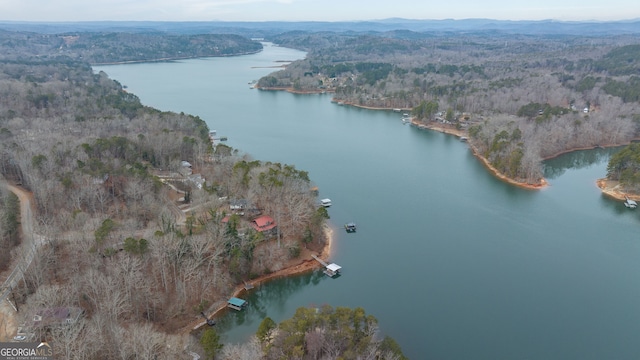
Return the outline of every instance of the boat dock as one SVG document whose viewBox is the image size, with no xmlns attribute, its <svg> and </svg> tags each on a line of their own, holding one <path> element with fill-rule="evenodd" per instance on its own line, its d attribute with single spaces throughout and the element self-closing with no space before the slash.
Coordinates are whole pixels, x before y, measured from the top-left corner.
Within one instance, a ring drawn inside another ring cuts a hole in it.
<svg viewBox="0 0 640 360">
<path fill-rule="evenodd" d="M 244 300 L 239 298 L 233 297 L 229 299 L 227 303 L 227 307 L 231 308 L 238 311 L 242 310 L 247 304 L 248 303 Z"/>
<path fill-rule="evenodd" d="M 334 263 L 328 264 L 324 261 L 315 255 L 313 253 L 311 256 L 325 267 L 325 270 L 323 271 L 326 275 L 330 277 L 334 277 L 338 275 L 340 275 L 341 266 L 338 265 Z"/>
<path fill-rule="evenodd" d="M 624 204 L 627 208 L 634 209 L 637 207 L 637 202 L 628 198 L 629 197 L 625 196 L 625 200 Z"/>
</svg>

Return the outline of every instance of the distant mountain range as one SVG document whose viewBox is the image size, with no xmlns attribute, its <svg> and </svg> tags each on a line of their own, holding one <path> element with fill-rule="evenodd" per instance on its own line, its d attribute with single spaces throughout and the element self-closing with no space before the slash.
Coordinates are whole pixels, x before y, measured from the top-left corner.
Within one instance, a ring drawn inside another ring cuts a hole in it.
<svg viewBox="0 0 640 360">
<path fill-rule="evenodd" d="M 510 34 L 551 35 L 583 35 L 602 36 L 640 33 L 640 19 L 624 21 L 581 21 L 569 22 L 553 20 L 527 21 L 515 21 L 486 19 L 444 20 L 416 20 L 392 18 L 379 20 L 344 22 L 315 22 L 311 21 L 295 22 L 269 21 L 271 22 L 226 22 L 222 21 L 200 22 L 111 21 L 81 22 L 22 22 L 0 21 L 0 29 L 11 31 L 27 31 L 41 33 L 63 33 L 83 31 L 94 32 L 158 32 L 182 34 L 225 33 L 237 34 L 249 37 L 267 37 L 290 31 L 303 31 L 316 32 L 320 31 L 343 32 L 384 32 L 402 30 L 417 32 L 465 32 L 492 31 Z"/>
</svg>

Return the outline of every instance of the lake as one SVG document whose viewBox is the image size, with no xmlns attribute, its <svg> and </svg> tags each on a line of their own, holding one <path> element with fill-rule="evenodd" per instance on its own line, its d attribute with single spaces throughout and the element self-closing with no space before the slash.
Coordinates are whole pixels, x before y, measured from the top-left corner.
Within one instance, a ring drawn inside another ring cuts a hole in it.
<svg viewBox="0 0 640 360">
<path fill-rule="evenodd" d="M 360 306 L 379 320 L 381 332 L 394 338 L 410 359 L 636 359 L 640 354 L 640 213 L 626 209 L 622 202 L 605 198 L 594 182 L 605 175 L 608 158 L 614 150 L 595 150 L 576 152 L 545 162 L 545 172 L 551 186 L 536 192 L 505 184 L 491 175 L 472 154 L 467 144 L 452 136 L 403 124 L 395 112 L 366 110 L 333 104 L 329 94 L 299 95 L 250 89 L 249 83 L 273 71 L 282 62 L 303 58 L 304 52 L 267 45 L 262 53 L 238 57 L 197 59 L 163 63 L 132 64 L 96 67 L 128 87 L 147 106 L 200 116 L 221 136 L 228 136 L 228 144 L 259 160 L 286 163 L 307 171 L 320 190 L 320 198 L 331 198 L 330 219 L 335 235 L 331 261 L 343 266 L 343 275 L 333 280 L 318 272 L 272 282 L 251 292 L 247 311 L 228 314 L 218 322 L 224 342 L 242 342 L 255 331 L 265 315 L 278 322 L 292 316 L 298 306 Z M 348 234 L 341 230 L 343 223 L 356 221 L 359 231 Z"/>
</svg>

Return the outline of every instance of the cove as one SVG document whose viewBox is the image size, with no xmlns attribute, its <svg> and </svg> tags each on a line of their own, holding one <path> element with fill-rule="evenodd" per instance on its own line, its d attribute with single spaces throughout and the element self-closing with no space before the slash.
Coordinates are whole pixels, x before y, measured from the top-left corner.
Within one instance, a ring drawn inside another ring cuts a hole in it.
<svg viewBox="0 0 640 360">
<path fill-rule="evenodd" d="M 164 63 L 132 64 L 97 67 L 138 95 L 146 106 L 200 116 L 233 146 L 259 160 L 287 163 L 306 171 L 320 190 L 320 198 L 331 197 L 330 220 L 335 234 L 331 259 L 343 267 L 343 276 L 332 280 L 318 272 L 270 282 L 250 293 L 247 311 L 229 313 L 218 321 L 224 342 L 241 342 L 253 333 L 266 315 L 278 322 L 292 316 L 297 307 L 322 305 L 362 307 L 379 320 L 381 332 L 395 338 L 410 359 L 630 359 L 640 354 L 640 252 L 638 237 L 640 213 L 627 210 L 622 203 L 602 196 L 594 181 L 606 174 L 606 164 L 613 149 L 574 152 L 545 162 L 545 174 L 551 186 L 537 192 L 505 184 L 491 175 L 472 154 L 467 145 L 455 137 L 402 124 L 399 113 L 359 109 L 330 103 L 330 94 L 299 95 L 250 89 L 248 83 L 275 70 L 269 67 L 304 57 L 303 52 L 267 45 L 262 53 L 238 57 L 197 59 Z M 340 227 L 351 220 L 359 225 L 357 233 L 348 234 Z"/>
</svg>

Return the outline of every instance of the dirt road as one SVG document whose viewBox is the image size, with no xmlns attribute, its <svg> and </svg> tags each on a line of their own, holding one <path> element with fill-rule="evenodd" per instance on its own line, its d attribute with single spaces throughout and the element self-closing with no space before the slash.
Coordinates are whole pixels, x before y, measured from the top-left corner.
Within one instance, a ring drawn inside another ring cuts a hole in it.
<svg viewBox="0 0 640 360">
<path fill-rule="evenodd" d="M 2 281 L 2 286 L 0 289 L 0 341 L 10 341 L 17 332 L 17 315 L 14 309 L 6 300 L 10 290 L 22 277 L 21 269 L 26 269 L 33 258 L 35 251 L 30 250 L 34 248 L 33 221 L 32 214 L 33 198 L 32 194 L 21 188 L 8 184 L 0 179 L 0 186 L 4 187 L 12 192 L 19 198 L 20 204 L 20 219 L 22 234 L 22 253 L 27 255 L 18 258 L 12 259 L 10 269 L 12 269 L 0 274 L 0 281 Z"/>
</svg>

